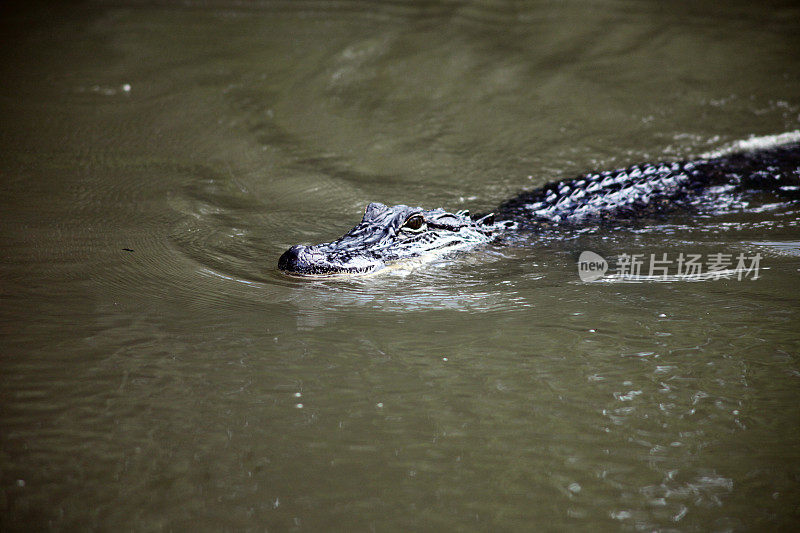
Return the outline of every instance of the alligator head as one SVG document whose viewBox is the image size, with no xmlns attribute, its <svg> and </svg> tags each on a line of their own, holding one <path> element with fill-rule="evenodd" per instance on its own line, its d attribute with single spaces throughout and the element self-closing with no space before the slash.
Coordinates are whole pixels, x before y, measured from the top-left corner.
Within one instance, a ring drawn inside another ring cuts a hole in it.
<svg viewBox="0 0 800 533">
<path fill-rule="evenodd" d="M 458 249 L 492 241 L 496 229 L 493 214 L 473 219 L 466 210 L 451 214 L 441 209 L 429 210 L 401 205 L 389 207 L 379 203 L 372 203 L 367 206 L 362 221 L 338 240 L 328 243 L 311 246 L 295 245 L 285 252 L 278 261 L 279 269 L 293 275 L 321 276 L 372 273 L 390 264 L 409 259 L 419 258 L 441 251 Z"/>
</svg>

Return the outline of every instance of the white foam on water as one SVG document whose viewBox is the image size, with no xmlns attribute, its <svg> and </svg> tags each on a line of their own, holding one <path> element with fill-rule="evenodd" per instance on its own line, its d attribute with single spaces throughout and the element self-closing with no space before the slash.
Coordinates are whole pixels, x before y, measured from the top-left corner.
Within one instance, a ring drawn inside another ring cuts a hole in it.
<svg viewBox="0 0 800 533">
<path fill-rule="evenodd" d="M 800 142 L 800 130 L 796 130 L 779 134 L 762 136 L 752 136 L 747 139 L 735 141 L 715 150 L 704 153 L 699 157 L 703 158 L 713 158 L 739 152 L 767 149 L 789 143 L 796 142 Z"/>
</svg>

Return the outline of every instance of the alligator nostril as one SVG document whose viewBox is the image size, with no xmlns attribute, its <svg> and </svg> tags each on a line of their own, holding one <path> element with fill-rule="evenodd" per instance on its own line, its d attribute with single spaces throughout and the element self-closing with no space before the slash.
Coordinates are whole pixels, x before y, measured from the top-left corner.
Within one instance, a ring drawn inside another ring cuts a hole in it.
<svg viewBox="0 0 800 533">
<path fill-rule="evenodd" d="M 295 245 L 282 254 L 278 262 L 278 269 L 286 271 L 297 272 L 301 254 L 305 251 L 306 247 L 301 245 Z"/>
</svg>

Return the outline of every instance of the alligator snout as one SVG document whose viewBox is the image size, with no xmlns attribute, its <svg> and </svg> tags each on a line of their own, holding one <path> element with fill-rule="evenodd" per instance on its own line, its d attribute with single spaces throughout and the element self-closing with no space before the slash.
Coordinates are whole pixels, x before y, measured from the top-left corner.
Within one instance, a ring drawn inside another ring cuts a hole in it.
<svg viewBox="0 0 800 533">
<path fill-rule="evenodd" d="M 307 247 L 302 245 L 295 245 L 290 248 L 280 256 L 278 263 L 278 268 L 287 272 L 291 272 L 302 273 L 307 267 L 307 260 L 305 260 L 305 254 Z"/>
</svg>

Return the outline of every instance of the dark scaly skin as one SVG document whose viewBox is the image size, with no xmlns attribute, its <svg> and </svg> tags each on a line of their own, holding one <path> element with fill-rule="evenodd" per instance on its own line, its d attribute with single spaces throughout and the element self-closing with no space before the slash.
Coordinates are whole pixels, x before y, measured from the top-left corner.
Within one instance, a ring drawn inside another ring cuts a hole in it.
<svg viewBox="0 0 800 533">
<path fill-rule="evenodd" d="M 615 219 L 646 215 L 667 207 L 688 196 L 698 185 L 704 176 L 701 162 L 676 162 L 672 163 L 635 165 L 627 168 L 586 174 L 576 178 L 553 182 L 533 191 L 523 193 L 501 204 L 498 209 L 498 216 L 531 224 L 539 223 L 576 225 L 599 219 Z"/>
<path fill-rule="evenodd" d="M 800 185 L 800 145 L 794 144 L 768 150 L 701 160 L 636 165 L 618 170 L 588 173 L 576 178 L 553 182 L 533 191 L 523 193 L 501 204 L 497 211 L 497 218 L 520 221 L 527 225 L 539 223 L 576 225 L 599 219 L 618 219 L 647 216 L 683 205 L 702 204 L 704 194 L 713 187 L 725 187 L 729 190 L 766 189 L 791 195 L 791 187 Z"/>
<path fill-rule="evenodd" d="M 532 191 L 524 192 L 500 205 L 495 216 L 470 217 L 468 212 L 449 213 L 441 209 L 429 210 L 401 205 L 389 207 L 382 204 L 369 204 L 361 222 L 337 241 L 313 246 L 294 246 L 282 255 L 278 263 L 279 269 L 289 274 L 319 276 L 372 273 L 396 262 L 423 257 L 437 252 L 470 248 L 493 240 L 502 233 L 546 226 L 581 226 L 609 219 L 614 220 L 647 216 L 685 206 L 699 206 L 754 189 L 768 190 L 793 198 L 800 198 L 800 144 L 795 143 L 768 149 L 699 160 L 636 165 L 611 171 L 593 172 L 574 178 L 553 182 Z"/>
</svg>

